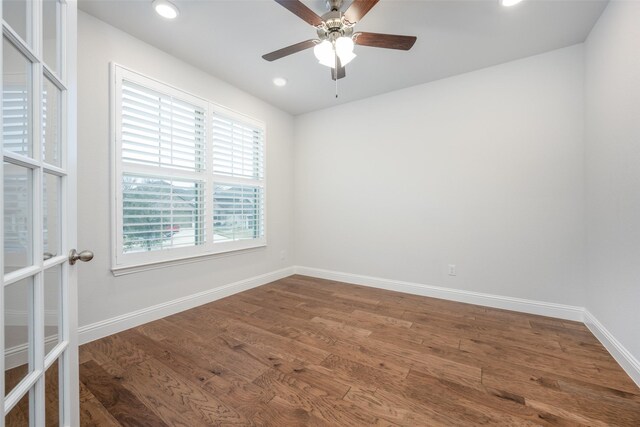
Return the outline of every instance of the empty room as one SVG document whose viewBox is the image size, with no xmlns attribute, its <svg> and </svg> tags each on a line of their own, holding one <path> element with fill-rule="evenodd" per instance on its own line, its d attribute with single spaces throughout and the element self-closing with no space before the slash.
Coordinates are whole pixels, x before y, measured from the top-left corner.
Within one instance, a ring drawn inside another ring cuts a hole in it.
<svg viewBox="0 0 640 427">
<path fill-rule="evenodd" d="M 0 335 L 3 371 L 0 427 L 171 426 L 640 426 L 640 0 L 2 0 L 2 177 Z"/>
</svg>

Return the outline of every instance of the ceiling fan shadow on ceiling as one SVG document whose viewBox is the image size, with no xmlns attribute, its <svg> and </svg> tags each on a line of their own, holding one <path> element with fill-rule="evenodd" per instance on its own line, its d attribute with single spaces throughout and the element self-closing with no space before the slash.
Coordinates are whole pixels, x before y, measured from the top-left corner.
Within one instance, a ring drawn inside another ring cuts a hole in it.
<svg viewBox="0 0 640 427">
<path fill-rule="evenodd" d="M 418 38 L 414 36 L 395 35 L 366 32 L 354 32 L 354 27 L 380 0 L 354 0 L 344 13 L 340 12 L 343 0 L 327 0 L 327 7 L 331 10 L 320 17 L 299 0 L 274 0 L 278 3 L 311 25 L 316 28 L 318 38 L 300 42 L 264 55 L 261 57 L 268 61 L 273 61 L 284 57 L 314 47 L 314 53 L 320 64 L 331 68 L 331 76 L 334 81 L 346 77 L 345 66 L 357 56 L 353 51 L 355 45 L 359 45 L 380 48 L 410 50 Z"/>
</svg>

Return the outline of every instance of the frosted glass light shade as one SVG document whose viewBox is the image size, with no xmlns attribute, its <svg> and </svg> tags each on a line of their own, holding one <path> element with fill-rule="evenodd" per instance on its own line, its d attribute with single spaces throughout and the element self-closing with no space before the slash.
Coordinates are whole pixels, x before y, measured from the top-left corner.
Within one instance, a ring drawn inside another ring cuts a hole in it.
<svg viewBox="0 0 640 427">
<path fill-rule="evenodd" d="M 346 52 L 342 54 L 338 54 L 341 64 L 343 67 L 353 60 L 357 55 L 355 53 L 351 52 Z"/>
<path fill-rule="evenodd" d="M 335 46 L 336 52 L 340 60 L 342 66 L 346 65 L 357 56 L 353 53 L 354 45 L 353 40 L 349 37 L 341 37 L 336 40 Z"/>
<path fill-rule="evenodd" d="M 321 64 L 331 68 L 335 68 L 335 54 L 333 48 L 332 43 L 326 40 L 325 40 L 318 44 L 314 48 L 314 54 Z"/>
</svg>

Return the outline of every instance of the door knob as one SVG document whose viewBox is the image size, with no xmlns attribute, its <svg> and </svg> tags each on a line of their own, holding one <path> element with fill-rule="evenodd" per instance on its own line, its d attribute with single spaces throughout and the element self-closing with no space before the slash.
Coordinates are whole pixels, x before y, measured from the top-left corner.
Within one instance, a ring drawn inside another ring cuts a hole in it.
<svg viewBox="0 0 640 427">
<path fill-rule="evenodd" d="M 83 262 L 87 262 L 92 260 L 94 256 L 93 252 L 92 252 L 88 250 L 81 251 L 79 254 L 76 250 L 77 249 L 72 249 L 69 254 L 69 265 L 73 265 L 79 260 Z"/>
</svg>

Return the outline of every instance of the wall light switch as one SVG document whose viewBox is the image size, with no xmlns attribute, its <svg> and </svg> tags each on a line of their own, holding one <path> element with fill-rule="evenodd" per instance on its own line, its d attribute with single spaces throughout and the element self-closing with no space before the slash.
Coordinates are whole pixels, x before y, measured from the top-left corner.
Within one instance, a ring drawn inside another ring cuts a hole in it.
<svg viewBox="0 0 640 427">
<path fill-rule="evenodd" d="M 452 264 L 449 264 L 448 267 L 448 275 L 452 276 L 456 276 L 456 265 Z"/>
</svg>

